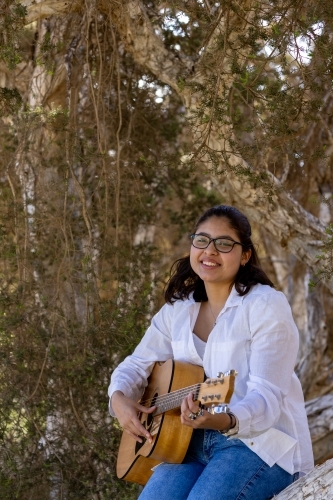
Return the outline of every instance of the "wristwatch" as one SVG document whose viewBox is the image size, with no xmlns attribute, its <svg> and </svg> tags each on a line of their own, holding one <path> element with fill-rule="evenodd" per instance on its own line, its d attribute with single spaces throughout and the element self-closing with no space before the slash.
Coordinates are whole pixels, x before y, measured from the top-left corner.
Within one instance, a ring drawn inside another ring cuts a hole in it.
<svg viewBox="0 0 333 500">
<path fill-rule="evenodd" d="M 236 435 L 239 431 L 239 421 L 237 417 L 230 410 L 229 406 L 226 404 L 221 404 L 217 405 L 213 405 L 205 409 L 210 413 L 212 414 L 227 413 L 230 419 L 230 425 L 227 429 L 223 430 L 221 430 L 217 431 L 225 436 L 229 436 Z"/>
</svg>

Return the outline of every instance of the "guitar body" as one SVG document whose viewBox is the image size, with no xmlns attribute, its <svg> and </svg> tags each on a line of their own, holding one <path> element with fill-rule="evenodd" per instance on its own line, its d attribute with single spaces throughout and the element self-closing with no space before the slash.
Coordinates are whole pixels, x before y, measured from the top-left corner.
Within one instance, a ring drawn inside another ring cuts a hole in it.
<svg viewBox="0 0 333 500">
<path fill-rule="evenodd" d="M 171 463 L 181 463 L 185 456 L 194 429 L 180 424 L 180 407 L 155 416 L 142 414 L 140 419 L 142 423 L 151 433 L 154 441 L 150 444 L 145 438 L 142 444 L 137 442 L 126 433 L 123 433 L 118 454 L 117 469 L 117 476 L 122 479 L 144 485 L 152 474 L 152 468 L 162 462 L 167 461 Z M 142 397 L 142 402 L 160 396 L 204 381 L 204 372 L 202 367 L 170 359 L 163 363 L 156 363 L 151 375 L 148 380 L 148 385 Z"/>
<path fill-rule="evenodd" d="M 125 432 L 123 433 L 118 454 L 117 467 L 117 476 L 122 479 L 144 485 L 152 474 L 152 468 L 163 462 L 174 463 L 182 463 L 189 445 L 193 429 L 180 423 L 180 407 L 183 400 L 189 393 L 193 392 L 193 399 L 205 407 L 223 403 L 229 403 L 234 387 L 235 377 L 238 373 L 233 369 L 225 374 L 220 373 L 216 379 L 208 379 L 204 381 L 205 375 L 202 367 L 195 365 L 170 359 L 165 362 L 156 363 L 148 380 L 148 385 L 140 402 L 147 407 L 157 406 L 152 415 L 140 414 L 139 417 L 143 425 L 151 433 L 153 443 L 149 443 L 144 437 L 142 443 L 137 442 Z"/>
</svg>

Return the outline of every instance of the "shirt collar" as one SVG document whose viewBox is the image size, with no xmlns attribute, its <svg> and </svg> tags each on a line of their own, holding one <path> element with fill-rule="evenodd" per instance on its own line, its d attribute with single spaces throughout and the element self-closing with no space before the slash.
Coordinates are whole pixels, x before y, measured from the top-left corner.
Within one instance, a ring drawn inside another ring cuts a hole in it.
<svg viewBox="0 0 333 500">
<path fill-rule="evenodd" d="M 233 285 L 231 292 L 226 302 L 224 309 L 228 307 L 238 306 L 238 305 L 242 304 L 244 297 L 245 296 L 240 296 L 236 290 L 235 285 Z"/>
<path fill-rule="evenodd" d="M 240 296 L 236 290 L 235 285 L 233 285 L 232 289 L 228 298 L 221 312 L 225 310 L 226 308 L 231 307 L 237 306 L 242 304 L 244 297 L 245 296 Z M 201 302 L 195 302 L 192 294 L 189 298 L 190 303 L 188 304 L 191 306 L 196 305 L 200 306 Z"/>
</svg>

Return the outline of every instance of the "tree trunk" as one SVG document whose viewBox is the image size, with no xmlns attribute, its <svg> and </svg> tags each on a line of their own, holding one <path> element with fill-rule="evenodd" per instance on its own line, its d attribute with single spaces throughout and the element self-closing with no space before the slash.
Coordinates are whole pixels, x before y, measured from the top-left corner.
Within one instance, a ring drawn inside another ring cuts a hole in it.
<svg viewBox="0 0 333 500">
<path fill-rule="evenodd" d="M 251 181 L 251 166 L 240 156 L 235 154 L 230 144 L 234 141 L 232 127 L 226 124 L 216 129 L 193 119 L 192 130 L 198 144 L 202 143 L 214 152 L 220 152 L 221 172 L 225 167 L 223 159 L 228 158 L 229 167 L 226 180 L 218 177 L 217 185 L 226 182 L 232 190 L 239 205 L 243 207 L 251 218 L 264 225 L 280 244 L 299 259 L 305 262 L 316 274 L 328 263 L 317 258 L 321 251 L 325 237 L 325 229 L 319 220 L 306 210 L 284 190 L 279 180 L 268 172 L 268 179 L 265 186 L 254 186 Z M 181 54 L 177 56 L 166 49 L 162 40 L 155 32 L 145 12 L 144 7 L 138 0 L 131 0 L 124 2 L 101 2 L 100 9 L 110 15 L 121 37 L 124 46 L 138 64 L 148 69 L 161 81 L 173 88 L 182 97 L 189 117 L 197 111 L 202 96 L 194 91 L 180 88 L 179 81 L 186 76 L 190 84 L 203 81 L 201 62 L 213 47 L 215 38 L 225 31 L 226 20 L 222 17 L 215 27 L 202 53 L 195 62 Z M 58 14 L 68 12 L 71 6 L 66 2 L 41 1 L 36 4 L 26 0 L 29 21 L 49 15 L 52 9 Z M 227 50 L 220 61 L 221 73 L 231 73 L 227 70 L 232 58 L 232 54 Z M 228 30 L 237 33 L 240 28 L 238 19 L 232 20 L 231 12 L 228 21 Z M 270 184 L 274 193 L 269 208 L 261 201 L 267 198 L 267 190 Z M 333 277 L 325 281 L 326 286 L 333 292 Z M 230 75 L 223 85 L 230 88 L 233 82 Z M 251 25 L 248 18 L 243 28 L 247 31 Z M 250 174 L 239 176 L 239 170 Z M 84 6 L 77 4 L 76 11 Z M 206 156 L 203 160 L 210 166 Z M 253 15 L 249 8 L 249 16 Z"/>
<path fill-rule="evenodd" d="M 328 394 L 306 402 L 306 409 L 307 412 L 315 459 L 318 464 L 326 460 L 333 458 L 333 394 Z M 332 483 L 333 481 L 333 473 L 332 475 Z"/>
<path fill-rule="evenodd" d="M 294 483 L 278 495 L 273 498 L 277 500 L 329 500 L 333 498 L 333 459 L 328 461 L 317 467 L 311 472 Z"/>
</svg>

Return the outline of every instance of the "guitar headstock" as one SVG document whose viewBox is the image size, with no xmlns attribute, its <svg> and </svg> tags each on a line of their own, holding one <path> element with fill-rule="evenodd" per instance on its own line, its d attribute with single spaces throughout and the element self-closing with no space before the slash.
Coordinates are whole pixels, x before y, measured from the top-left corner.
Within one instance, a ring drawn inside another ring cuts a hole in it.
<svg viewBox="0 0 333 500">
<path fill-rule="evenodd" d="M 200 384 L 199 391 L 195 399 L 205 406 L 207 406 L 214 404 L 218 404 L 229 403 L 234 390 L 235 379 L 237 374 L 237 370 L 231 370 L 223 374 L 222 372 L 218 374 L 217 378 L 206 379 L 206 381 Z"/>
</svg>

